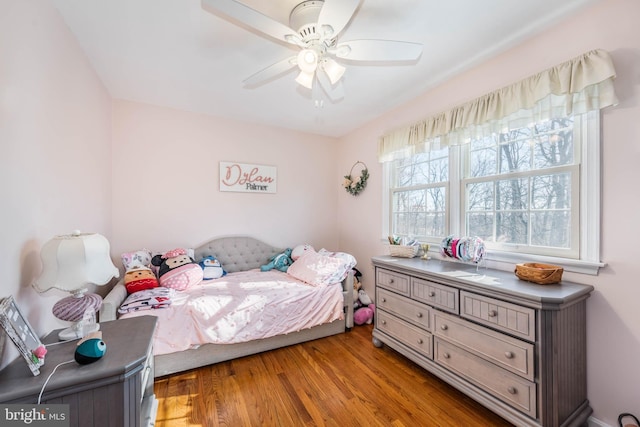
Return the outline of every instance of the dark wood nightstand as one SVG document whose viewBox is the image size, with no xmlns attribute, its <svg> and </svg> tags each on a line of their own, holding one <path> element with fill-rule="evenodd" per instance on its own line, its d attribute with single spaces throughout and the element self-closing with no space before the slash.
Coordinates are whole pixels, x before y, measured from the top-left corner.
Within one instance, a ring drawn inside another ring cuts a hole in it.
<svg viewBox="0 0 640 427">
<path fill-rule="evenodd" d="M 70 426 L 142 426 L 154 424 L 157 404 L 153 390 L 154 374 L 152 340 L 156 325 L 157 318 L 152 315 L 106 322 L 100 324 L 104 342 L 107 346 L 105 355 L 99 360 L 87 365 L 80 365 L 75 362 L 61 365 L 52 376 L 43 393 L 41 403 L 60 404 L 70 404 Z M 77 340 L 48 346 L 44 365 L 40 369 L 40 375 L 34 377 L 22 358 L 15 360 L 0 372 L 0 403 L 37 403 L 38 396 L 47 378 L 59 363 L 73 360 Z M 52 332 L 41 341 L 45 344 L 56 343 L 58 330 Z"/>
</svg>

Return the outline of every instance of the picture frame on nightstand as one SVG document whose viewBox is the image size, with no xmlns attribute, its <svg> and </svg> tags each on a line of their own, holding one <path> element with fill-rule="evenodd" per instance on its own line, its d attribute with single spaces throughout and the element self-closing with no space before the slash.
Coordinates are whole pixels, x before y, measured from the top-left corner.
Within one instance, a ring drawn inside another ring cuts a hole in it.
<svg viewBox="0 0 640 427">
<path fill-rule="evenodd" d="M 37 376 L 40 372 L 39 368 L 45 363 L 40 359 L 33 352 L 43 345 L 32 327 L 24 316 L 15 302 L 13 295 L 0 300 L 0 324 L 4 330 L 14 343 L 27 364 L 33 375 Z"/>
</svg>

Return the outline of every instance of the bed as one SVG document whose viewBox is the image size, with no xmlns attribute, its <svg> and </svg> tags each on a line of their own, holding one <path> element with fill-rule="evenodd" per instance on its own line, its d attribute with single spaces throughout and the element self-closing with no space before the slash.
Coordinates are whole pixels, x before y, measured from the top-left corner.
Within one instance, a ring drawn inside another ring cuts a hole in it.
<svg viewBox="0 0 640 427">
<path fill-rule="evenodd" d="M 181 344 L 176 351 L 167 349 L 167 343 L 162 341 L 161 333 L 163 329 L 162 316 L 168 316 L 168 308 L 150 310 L 136 315 L 159 315 L 159 324 L 154 341 L 155 378 L 159 377 L 290 345 L 342 333 L 351 329 L 353 322 L 354 301 L 353 296 L 353 275 L 350 271 L 341 284 L 333 285 L 341 296 L 340 316 L 333 316 L 334 320 L 308 327 L 303 323 L 299 323 L 296 330 L 267 337 L 232 343 L 209 343 L 185 347 Z M 221 263 L 228 275 L 222 278 L 226 283 L 246 274 L 263 277 L 267 281 L 281 284 L 284 279 L 275 272 L 255 272 L 263 265 L 267 264 L 273 256 L 282 253 L 282 249 L 274 247 L 249 236 L 228 236 L 214 239 L 194 249 L 194 259 L 201 259 L 208 256 L 215 256 Z M 120 280 L 104 299 L 99 316 L 101 322 L 118 319 L 118 309 L 127 296 L 127 290 Z M 221 281 L 217 279 L 209 282 Z M 279 274 L 289 276 L 284 273 Z"/>
</svg>

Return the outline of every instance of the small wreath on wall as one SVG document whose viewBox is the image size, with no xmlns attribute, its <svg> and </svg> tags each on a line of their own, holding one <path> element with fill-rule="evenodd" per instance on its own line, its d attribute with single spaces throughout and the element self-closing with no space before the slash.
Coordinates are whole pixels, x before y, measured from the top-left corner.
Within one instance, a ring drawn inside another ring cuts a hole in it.
<svg viewBox="0 0 640 427">
<path fill-rule="evenodd" d="M 365 189 L 369 175 L 369 173 L 366 164 L 358 160 L 352 167 L 348 175 L 344 176 L 343 186 L 348 193 L 352 195 L 356 196 Z M 363 166 L 360 176 L 353 178 L 353 174 L 354 168 L 359 164 Z"/>
</svg>

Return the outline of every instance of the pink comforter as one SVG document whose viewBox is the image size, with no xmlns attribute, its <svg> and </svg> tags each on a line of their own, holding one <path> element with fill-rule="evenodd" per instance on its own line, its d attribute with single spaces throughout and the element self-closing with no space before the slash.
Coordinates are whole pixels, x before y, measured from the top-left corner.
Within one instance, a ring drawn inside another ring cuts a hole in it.
<svg viewBox="0 0 640 427">
<path fill-rule="evenodd" d="M 225 344 L 244 342 L 297 331 L 343 318 L 342 286 L 338 284 L 327 286 L 310 286 L 284 273 L 274 270 L 266 272 L 253 270 L 244 272 L 231 273 L 221 278 L 208 281 L 176 293 L 171 306 L 167 308 L 133 312 L 120 316 L 125 318 L 154 314 L 159 319 L 154 341 L 154 354 L 159 355 L 180 351 L 208 343 Z"/>
</svg>

